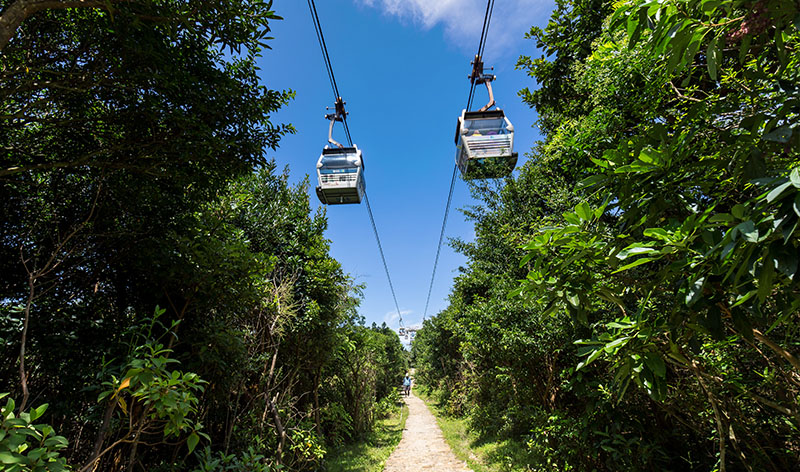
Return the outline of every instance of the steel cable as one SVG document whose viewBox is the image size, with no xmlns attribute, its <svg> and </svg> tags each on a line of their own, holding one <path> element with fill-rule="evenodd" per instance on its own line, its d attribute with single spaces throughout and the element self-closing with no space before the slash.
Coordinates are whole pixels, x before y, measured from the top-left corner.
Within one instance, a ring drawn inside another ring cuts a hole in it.
<svg viewBox="0 0 800 472">
<path fill-rule="evenodd" d="M 426 318 L 435 278 L 438 262 L 445 233 L 447 221 L 452 200 L 458 167 L 456 163 L 454 167 L 445 211 L 444 215 L 433 268 L 423 316 L 423 323 Z M 494 0 L 487 0 L 487 5 L 476 59 L 482 58 L 489 26 L 493 10 Z M 469 112 L 474 97 L 474 93 L 476 84 L 476 80 L 471 80 L 471 84 L 466 109 Z"/>
<path fill-rule="evenodd" d="M 368 197 L 365 191 L 364 198 L 376 240 L 387 278 L 399 319 L 399 325 L 403 327 L 402 315 L 400 311 L 392 281 L 380 239 L 378 231 L 371 208 Z"/>
<path fill-rule="evenodd" d="M 334 96 L 335 103 L 341 96 L 336 81 L 323 32 L 314 0 L 307 0 L 318 41 L 321 49 L 327 72 Z M 352 140 L 346 118 L 346 113 L 341 118 L 349 146 L 352 146 Z"/>
<path fill-rule="evenodd" d="M 307 0 L 318 41 L 321 49 L 327 72 L 334 96 L 334 99 L 337 103 L 341 96 L 336 82 L 334 73 L 318 14 L 314 0 Z M 374 233 L 387 278 L 399 319 L 400 326 L 403 326 L 402 316 L 397 299 L 380 239 L 378 231 L 367 195 L 365 191 L 364 197 L 370 220 Z M 353 145 L 345 113 L 341 118 L 349 146 Z"/>
<path fill-rule="evenodd" d="M 437 267 L 443 240 L 444 238 L 447 220 L 454 190 L 457 174 L 457 166 L 454 166 L 445 213 L 442 224 L 434 265 L 425 306 L 423 317 L 423 323 L 426 317 L 435 277 Z"/>
</svg>

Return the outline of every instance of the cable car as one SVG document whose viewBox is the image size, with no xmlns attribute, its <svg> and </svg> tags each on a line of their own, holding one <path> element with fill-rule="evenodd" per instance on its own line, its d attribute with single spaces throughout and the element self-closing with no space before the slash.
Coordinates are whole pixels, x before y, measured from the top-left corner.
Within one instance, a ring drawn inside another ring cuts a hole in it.
<svg viewBox="0 0 800 472">
<path fill-rule="evenodd" d="M 485 84 L 489 94 L 489 103 L 477 111 L 462 110 L 461 116 L 458 118 L 455 139 L 456 149 L 456 163 L 464 178 L 471 179 L 499 178 L 509 175 L 516 166 L 518 155 L 513 149 L 514 127 L 501 109 L 489 110 L 495 103 L 491 83 L 496 77 L 490 74 L 484 74 L 481 58 L 477 56 L 473 62 L 473 72 L 470 78 L 474 83 Z"/>
<path fill-rule="evenodd" d="M 327 205 L 342 204 L 357 204 L 361 202 L 365 189 L 364 168 L 361 150 L 354 145 L 353 147 L 333 147 L 325 146 L 316 165 L 319 185 L 316 189 L 317 196 L 322 203 Z"/>
<path fill-rule="evenodd" d="M 332 136 L 334 123 L 338 121 L 343 123 L 347 113 L 344 108 L 345 102 L 338 96 L 335 105 L 335 112 L 324 116 L 329 121 L 328 144 L 323 149 L 316 166 L 319 185 L 315 189 L 320 202 L 327 205 L 342 204 L 359 204 L 364 196 L 365 189 L 364 168 L 362 153 L 356 145 L 346 147 L 334 140 Z"/>
<path fill-rule="evenodd" d="M 399 335 L 401 336 L 405 336 L 406 334 L 406 329 L 404 327 L 400 327 L 399 330 Z"/>
</svg>

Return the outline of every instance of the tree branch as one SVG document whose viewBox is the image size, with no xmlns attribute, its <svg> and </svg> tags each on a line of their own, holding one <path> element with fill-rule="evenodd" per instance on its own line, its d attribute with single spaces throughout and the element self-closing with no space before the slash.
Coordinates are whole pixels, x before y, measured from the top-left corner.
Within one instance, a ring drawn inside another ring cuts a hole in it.
<svg viewBox="0 0 800 472">
<path fill-rule="evenodd" d="M 39 11 L 50 9 L 83 8 L 93 8 L 104 7 L 113 3 L 127 2 L 131 0 L 15 0 L 0 16 L 0 53 L 4 49 L 24 21 Z"/>
</svg>

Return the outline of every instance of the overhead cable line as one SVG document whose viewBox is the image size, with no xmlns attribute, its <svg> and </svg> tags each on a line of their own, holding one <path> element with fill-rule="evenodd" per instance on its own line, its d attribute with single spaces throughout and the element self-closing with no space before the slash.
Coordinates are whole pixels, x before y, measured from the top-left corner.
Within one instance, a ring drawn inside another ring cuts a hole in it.
<svg viewBox="0 0 800 472">
<path fill-rule="evenodd" d="M 485 48 L 486 40 L 493 10 L 494 0 L 487 0 L 487 5 L 480 39 L 478 49 L 477 48 L 476 60 L 482 60 L 483 55 Z M 473 98 L 474 98 L 474 91 L 477 84 L 473 77 L 471 75 L 471 85 L 466 110 L 470 110 Z"/>
<path fill-rule="evenodd" d="M 399 319 L 399 324 L 402 328 L 403 324 L 402 315 L 400 310 L 388 267 L 384 254 L 379 236 L 367 194 L 365 193 L 364 199 L 375 236 L 387 278 Z"/>
<path fill-rule="evenodd" d="M 307 0 L 308 5 L 310 10 L 316 33 L 325 64 L 327 72 L 334 96 L 334 101 L 337 102 L 341 100 L 341 95 L 339 92 L 324 36 L 314 0 Z M 346 119 L 346 113 L 341 117 L 342 121 L 348 141 L 348 145 L 352 146 L 352 141 L 348 125 Z"/>
<path fill-rule="evenodd" d="M 454 166 L 453 173 L 451 180 L 448 198 L 445 213 L 443 220 L 436 254 L 430 283 L 423 316 L 423 321 L 425 320 L 427 313 L 435 277 L 436 270 L 445 233 L 447 219 L 452 199 L 457 173 L 457 166 Z"/>
<path fill-rule="evenodd" d="M 430 282 L 423 317 L 423 323 L 426 318 L 433 287 L 441 249 L 444 238 L 446 227 L 457 175 L 457 166 L 455 163 L 451 180 L 448 197 L 439 239 Z M 485 48 L 486 40 L 493 10 L 494 0 L 487 0 L 487 5 L 480 39 L 475 61 L 481 61 Z M 477 82 L 472 74 L 469 94 L 467 103 L 466 110 L 470 110 Z"/>
<path fill-rule="evenodd" d="M 336 114 L 341 118 L 349 146 L 353 146 L 352 140 L 346 118 L 347 114 L 343 108 L 344 103 L 341 98 L 330 58 L 314 0 L 307 0 L 318 41 L 321 49 L 327 72 L 334 96 L 337 109 Z M 366 191 L 364 191 L 364 198 L 373 230 L 387 278 L 401 327 L 403 326 L 403 321 L 396 295 L 382 246 L 377 228 Z"/>
</svg>

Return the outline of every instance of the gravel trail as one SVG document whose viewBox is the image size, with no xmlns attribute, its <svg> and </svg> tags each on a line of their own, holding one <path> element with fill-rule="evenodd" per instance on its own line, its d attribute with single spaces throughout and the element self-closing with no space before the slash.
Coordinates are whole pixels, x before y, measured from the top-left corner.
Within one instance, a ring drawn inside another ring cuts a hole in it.
<svg viewBox="0 0 800 472">
<path fill-rule="evenodd" d="M 409 409 L 409 414 L 401 441 L 385 463 L 384 472 L 408 472 L 425 471 L 448 472 L 472 472 L 463 461 L 458 460 L 444 439 L 441 431 L 434 417 L 430 412 L 424 402 L 412 393 L 410 397 L 403 397 Z"/>
</svg>

